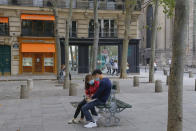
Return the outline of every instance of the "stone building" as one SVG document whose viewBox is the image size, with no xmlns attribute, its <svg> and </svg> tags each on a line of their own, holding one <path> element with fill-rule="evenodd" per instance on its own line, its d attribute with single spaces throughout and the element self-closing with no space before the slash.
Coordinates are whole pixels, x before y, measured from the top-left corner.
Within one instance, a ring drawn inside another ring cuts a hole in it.
<svg viewBox="0 0 196 131">
<path fill-rule="evenodd" d="M 27 73 L 57 73 L 57 59 L 56 44 L 54 32 L 55 28 L 54 26 L 55 18 L 51 6 L 51 2 L 48 0 L 1 0 L 0 3 L 0 75 L 15 75 Z M 70 45 L 77 45 L 79 52 L 79 67 L 80 72 L 89 72 L 88 67 L 89 60 L 87 59 L 89 55 L 88 51 L 88 47 L 92 45 L 93 41 L 93 32 L 94 28 L 93 25 L 93 0 L 73 0 L 73 13 L 72 22 L 70 30 Z M 120 53 L 122 49 L 122 42 L 124 35 L 124 20 L 125 16 L 124 11 L 124 0 L 100 0 L 99 5 L 100 36 L 99 45 L 118 45 Z M 61 47 L 63 46 L 62 42 L 65 37 L 65 26 L 68 15 L 69 0 L 57 0 L 58 20 L 58 33 L 61 43 Z M 139 0 L 138 3 L 133 14 L 132 22 L 130 28 L 130 49 L 136 49 L 139 42 L 138 21 L 138 17 L 141 13 L 140 9 Z M 137 54 L 130 55 L 130 60 L 133 73 L 138 67 L 139 63 L 136 57 Z"/>
<path fill-rule="evenodd" d="M 169 18 L 168 17 L 167 15 L 163 13 L 163 7 L 159 5 L 158 16 L 158 26 L 156 42 L 155 49 L 156 47 L 155 54 L 155 59 L 157 63 L 159 66 L 163 66 L 168 65 L 168 61 L 171 60 L 172 52 L 172 27 L 173 20 Z M 152 26 L 152 22 L 153 16 L 154 6 L 153 4 L 148 2 L 148 0 L 145 0 L 144 3 L 141 16 L 139 16 L 139 26 L 141 42 L 140 49 L 140 62 L 143 66 L 144 65 L 148 64 L 150 60 L 150 56 L 151 48 L 150 50 L 151 32 L 150 27 Z M 189 5 L 189 14 L 186 14 L 190 17 L 187 20 L 187 38 L 185 54 L 185 65 L 190 66 L 196 66 L 196 58 L 194 54 L 195 48 L 195 43 L 194 39 L 195 37 L 194 32 L 196 29 L 195 23 L 194 22 L 196 17 L 194 17 L 194 4 L 193 0 L 190 0 Z"/>
</svg>

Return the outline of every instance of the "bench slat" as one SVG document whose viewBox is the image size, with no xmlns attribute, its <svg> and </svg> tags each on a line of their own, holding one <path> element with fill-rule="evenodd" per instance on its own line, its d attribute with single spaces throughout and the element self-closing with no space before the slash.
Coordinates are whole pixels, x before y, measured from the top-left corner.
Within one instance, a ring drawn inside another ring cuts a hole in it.
<svg viewBox="0 0 196 131">
<path fill-rule="evenodd" d="M 132 108 L 132 105 L 131 105 L 120 100 L 116 99 L 116 103 L 118 108 Z"/>
</svg>

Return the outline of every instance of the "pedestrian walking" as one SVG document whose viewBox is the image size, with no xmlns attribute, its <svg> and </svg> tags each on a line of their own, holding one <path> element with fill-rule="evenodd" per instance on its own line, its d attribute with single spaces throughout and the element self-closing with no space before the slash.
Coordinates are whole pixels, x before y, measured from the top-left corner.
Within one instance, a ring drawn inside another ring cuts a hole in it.
<svg viewBox="0 0 196 131">
<path fill-rule="evenodd" d="M 115 72 L 117 76 L 118 74 L 118 65 L 117 60 L 114 60 L 113 68 L 113 72 L 112 74 L 113 76 Z"/>
<path fill-rule="evenodd" d="M 107 69 L 107 74 L 111 74 L 111 70 L 112 66 L 110 62 L 109 61 L 106 65 Z"/>
</svg>

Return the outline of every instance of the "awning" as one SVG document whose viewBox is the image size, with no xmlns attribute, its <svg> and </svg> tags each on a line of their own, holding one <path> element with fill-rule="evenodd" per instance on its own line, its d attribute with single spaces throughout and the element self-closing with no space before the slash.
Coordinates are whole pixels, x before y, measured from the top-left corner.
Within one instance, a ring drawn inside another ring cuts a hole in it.
<svg viewBox="0 0 196 131">
<path fill-rule="evenodd" d="M 21 52 L 55 52 L 55 44 L 30 44 L 22 43 L 21 46 Z"/>
<path fill-rule="evenodd" d="M 0 17 L 0 23 L 8 23 L 8 17 Z"/>
<path fill-rule="evenodd" d="M 26 20 L 45 20 L 54 21 L 55 19 L 56 18 L 52 15 L 45 15 L 31 14 L 22 14 L 21 17 L 21 19 Z"/>
</svg>

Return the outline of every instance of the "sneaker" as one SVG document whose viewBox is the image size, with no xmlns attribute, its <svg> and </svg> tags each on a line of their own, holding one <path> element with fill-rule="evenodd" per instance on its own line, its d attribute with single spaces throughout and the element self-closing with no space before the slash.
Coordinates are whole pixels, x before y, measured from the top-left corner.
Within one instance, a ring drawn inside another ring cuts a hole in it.
<svg viewBox="0 0 196 131">
<path fill-rule="evenodd" d="M 97 126 L 96 122 L 90 122 L 83 127 L 88 128 L 90 128 L 97 127 Z"/>
<path fill-rule="evenodd" d="M 78 121 L 75 119 L 71 119 L 73 120 L 68 121 L 68 124 L 78 124 Z"/>
<path fill-rule="evenodd" d="M 80 123 L 85 123 L 84 118 L 83 120 L 82 118 L 77 121 Z"/>
</svg>

